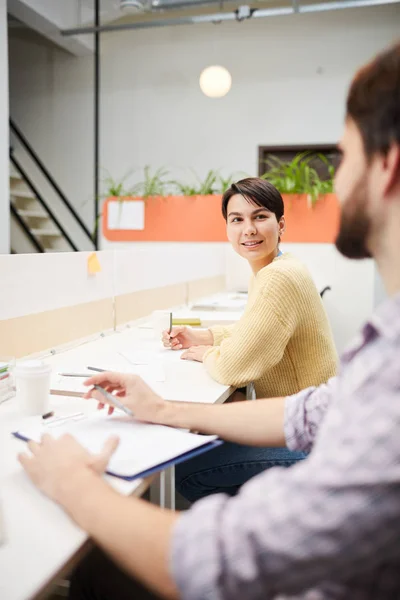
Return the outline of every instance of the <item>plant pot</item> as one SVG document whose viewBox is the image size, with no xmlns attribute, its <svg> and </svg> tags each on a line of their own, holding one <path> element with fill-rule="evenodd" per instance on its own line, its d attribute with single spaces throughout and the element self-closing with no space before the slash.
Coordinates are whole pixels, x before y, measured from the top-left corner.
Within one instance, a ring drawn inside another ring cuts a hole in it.
<svg viewBox="0 0 400 600">
<path fill-rule="evenodd" d="M 289 243 L 334 243 L 339 226 L 340 214 L 340 206 L 337 198 L 335 194 L 328 194 L 320 197 L 314 205 L 310 207 L 308 199 L 306 195 L 284 195 L 286 228 L 282 241 Z"/>
<path fill-rule="evenodd" d="M 226 242 L 226 224 L 221 214 L 221 195 L 211 195 L 209 196 L 174 196 L 149 198 L 144 201 L 144 229 L 109 229 L 108 224 L 108 213 L 111 202 L 143 202 L 142 198 L 108 198 L 104 204 L 102 229 L 104 237 L 108 240 L 114 242 Z M 283 242 L 294 243 L 333 243 L 338 229 L 340 210 L 338 201 L 334 193 L 322 197 L 311 208 L 306 195 L 284 195 L 286 226 Z"/>
<path fill-rule="evenodd" d="M 103 235 L 108 241 L 121 242 L 130 241 L 134 242 L 145 241 L 154 242 L 158 241 L 169 242 L 226 242 L 226 225 L 221 212 L 221 196 L 217 195 L 208 196 L 174 196 L 149 198 L 145 200 L 144 230 L 124 229 L 108 229 L 108 213 L 111 202 L 132 202 L 143 201 L 139 198 L 108 198 L 104 204 L 103 213 Z"/>
</svg>

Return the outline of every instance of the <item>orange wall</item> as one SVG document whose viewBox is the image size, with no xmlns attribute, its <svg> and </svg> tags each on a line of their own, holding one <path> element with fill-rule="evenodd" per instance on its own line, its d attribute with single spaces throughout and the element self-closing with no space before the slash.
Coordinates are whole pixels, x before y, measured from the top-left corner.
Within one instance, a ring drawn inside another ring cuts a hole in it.
<svg viewBox="0 0 400 600">
<path fill-rule="evenodd" d="M 103 220 L 103 235 L 107 240 L 115 242 L 163 241 L 184 242 L 226 242 L 226 225 L 221 213 L 221 196 L 202 196 L 194 197 L 173 196 L 165 198 L 150 198 L 145 201 L 145 227 L 144 231 L 128 230 L 109 230 L 107 226 L 108 218 L 108 204 L 119 200 L 111 197 L 104 203 Z M 332 243 L 335 239 L 339 218 L 339 205 L 335 195 L 328 195 L 320 199 L 313 208 L 309 208 L 306 196 L 284 196 L 285 205 L 286 229 L 283 241 L 288 242 L 319 243 Z M 138 199 L 128 198 L 127 201 L 135 201 Z"/>
</svg>

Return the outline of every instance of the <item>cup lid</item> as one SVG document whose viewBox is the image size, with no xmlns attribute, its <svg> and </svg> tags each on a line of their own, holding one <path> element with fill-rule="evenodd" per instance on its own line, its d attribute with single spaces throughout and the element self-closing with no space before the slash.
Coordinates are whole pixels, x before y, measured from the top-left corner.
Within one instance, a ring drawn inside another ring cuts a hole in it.
<svg viewBox="0 0 400 600">
<path fill-rule="evenodd" d="M 19 361 L 16 366 L 16 373 L 25 374 L 48 374 L 51 370 L 51 366 L 46 364 L 40 360 L 27 360 L 23 361 Z"/>
</svg>

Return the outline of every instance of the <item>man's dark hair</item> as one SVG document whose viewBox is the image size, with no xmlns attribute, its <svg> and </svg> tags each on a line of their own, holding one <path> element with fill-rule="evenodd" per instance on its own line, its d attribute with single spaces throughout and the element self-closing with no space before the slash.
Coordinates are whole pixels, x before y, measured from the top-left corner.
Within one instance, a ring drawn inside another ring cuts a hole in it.
<svg viewBox="0 0 400 600">
<path fill-rule="evenodd" d="M 390 145 L 394 142 L 400 145 L 400 42 L 394 46 L 380 54 L 357 73 L 350 87 L 347 100 L 347 116 L 351 118 L 360 130 L 366 154 L 369 159 L 376 153 L 387 154 Z"/>
<path fill-rule="evenodd" d="M 229 201 L 234 195 L 238 194 L 245 198 L 248 202 L 251 202 L 258 206 L 263 207 L 275 214 L 278 222 L 284 214 L 284 205 L 282 197 L 279 191 L 269 182 L 263 179 L 255 177 L 251 177 L 232 184 L 228 190 L 224 194 L 222 200 L 222 213 L 225 220 L 227 220 L 227 208 Z"/>
</svg>

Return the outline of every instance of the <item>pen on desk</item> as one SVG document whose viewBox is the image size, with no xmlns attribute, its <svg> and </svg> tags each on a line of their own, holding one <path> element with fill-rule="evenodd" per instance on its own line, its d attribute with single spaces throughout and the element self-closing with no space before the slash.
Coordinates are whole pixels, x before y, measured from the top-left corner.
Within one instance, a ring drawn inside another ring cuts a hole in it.
<svg viewBox="0 0 400 600">
<path fill-rule="evenodd" d="M 94 384 L 94 388 L 99 391 L 110 404 L 124 412 L 126 414 L 132 417 L 134 416 L 133 412 L 121 402 L 114 396 L 110 393 L 100 386 Z"/>
<path fill-rule="evenodd" d="M 88 366 L 87 369 L 92 371 L 99 372 L 105 372 L 106 370 L 104 369 Z"/>
</svg>

